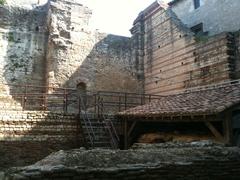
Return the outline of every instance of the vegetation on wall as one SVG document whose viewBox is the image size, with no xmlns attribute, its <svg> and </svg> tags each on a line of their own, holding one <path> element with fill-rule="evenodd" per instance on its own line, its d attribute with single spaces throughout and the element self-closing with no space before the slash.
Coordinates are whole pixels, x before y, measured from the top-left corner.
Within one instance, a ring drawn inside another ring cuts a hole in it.
<svg viewBox="0 0 240 180">
<path fill-rule="evenodd" d="M 13 32 L 9 32 L 8 37 L 8 41 L 10 42 L 14 42 L 14 37 Z M 0 1 L 1 1 L 2 0 L 0 0 Z"/>
<path fill-rule="evenodd" d="M 4 5 L 6 2 L 6 0 L 0 0 L 0 5 Z"/>
</svg>

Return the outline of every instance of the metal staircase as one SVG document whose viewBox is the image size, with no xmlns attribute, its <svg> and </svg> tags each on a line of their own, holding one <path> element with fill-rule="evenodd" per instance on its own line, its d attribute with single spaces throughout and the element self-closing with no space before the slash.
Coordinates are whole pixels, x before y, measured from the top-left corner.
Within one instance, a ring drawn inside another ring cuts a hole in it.
<svg viewBox="0 0 240 180">
<path fill-rule="evenodd" d="M 101 103 L 97 104 L 99 109 L 98 114 L 88 113 L 87 112 L 87 108 L 82 97 L 79 98 L 79 103 L 82 108 L 81 109 L 79 115 L 80 120 L 81 124 L 86 147 L 91 149 L 94 148 L 116 149 L 118 148 L 118 144 L 119 140 L 118 136 L 112 121 L 113 117 L 109 115 L 105 115 L 103 111 L 103 103 Z"/>
</svg>

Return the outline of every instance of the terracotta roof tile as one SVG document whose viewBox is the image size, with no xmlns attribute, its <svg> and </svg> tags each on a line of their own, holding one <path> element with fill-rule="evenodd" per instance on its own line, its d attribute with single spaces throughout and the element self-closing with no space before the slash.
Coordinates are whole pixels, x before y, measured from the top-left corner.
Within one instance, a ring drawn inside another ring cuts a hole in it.
<svg viewBox="0 0 240 180">
<path fill-rule="evenodd" d="M 145 105 L 129 109 L 125 111 L 119 113 L 120 116 L 138 116 L 143 117 L 160 116 L 158 117 L 165 116 L 170 116 L 193 115 L 207 115 L 216 114 L 221 112 L 227 109 L 236 104 L 240 103 L 240 81 L 235 81 L 233 82 L 229 82 L 227 83 L 210 86 L 201 87 L 193 89 L 189 89 L 184 92 L 172 95 L 164 96 Z"/>
</svg>

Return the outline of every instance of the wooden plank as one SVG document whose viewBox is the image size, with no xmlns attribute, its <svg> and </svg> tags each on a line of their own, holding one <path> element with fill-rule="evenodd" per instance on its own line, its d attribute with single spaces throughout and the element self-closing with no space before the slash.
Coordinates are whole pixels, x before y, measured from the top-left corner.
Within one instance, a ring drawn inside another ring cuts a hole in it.
<svg viewBox="0 0 240 180">
<path fill-rule="evenodd" d="M 136 125 L 137 121 L 134 121 L 131 126 L 128 132 L 128 138 L 130 136 L 133 130 Z"/>
<path fill-rule="evenodd" d="M 220 132 L 214 127 L 212 123 L 207 121 L 206 123 L 205 121 L 205 124 L 209 129 L 215 137 L 223 142 L 224 140 L 224 138 Z"/>
<path fill-rule="evenodd" d="M 118 117 L 123 117 L 127 118 L 128 117 L 130 122 L 136 121 L 141 122 L 168 122 L 166 123 L 172 122 L 170 123 L 181 122 L 216 122 L 223 121 L 216 115 L 199 114 L 195 114 L 194 117 L 194 119 L 191 118 L 191 115 L 173 115 L 165 116 L 155 114 L 157 115 L 152 114 L 154 115 L 145 116 L 131 115 L 133 116 L 127 115 L 121 116 L 121 115 Z M 172 120 L 171 117 L 171 116 L 172 116 Z"/>
<path fill-rule="evenodd" d="M 223 122 L 223 128 L 225 143 L 229 145 L 232 145 L 233 143 L 233 135 L 232 120 L 232 113 L 233 112 L 229 111 L 227 112 L 226 112 L 224 121 Z"/>
</svg>

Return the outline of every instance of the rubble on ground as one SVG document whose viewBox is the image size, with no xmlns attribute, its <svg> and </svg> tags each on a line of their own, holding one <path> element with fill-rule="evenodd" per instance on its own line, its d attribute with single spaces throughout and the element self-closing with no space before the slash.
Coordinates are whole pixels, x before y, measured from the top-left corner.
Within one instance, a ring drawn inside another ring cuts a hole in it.
<svg viewBox="0 0 240 180">
<path fill-rule="evenodd" d="M 196 177 L 209 178 L 222 177 L 229 177 L 230 174 L 232 178 L 239 177 L 240 173 L 240 149 L 236 147 L 227 147 L 221 144 L 217 144 L 210 141 L 197 141 L 199 142 L 183 143 L 176 143 L 146 144 L 135 144 L 130 150 L 115 150 L 99 149 L 87 150 L 83 148 L 65 151 L 59 151 L 50 155 L 44 159 L 38 162 L 33 165 L 21 168 L 12 168 L 5 173 L 5 180 L 26 179 L 59 179 L 64 177 L 66 179 L 78 179 L 79 176 L 82 179 L 148 179 L 157 179 L 161 176 L 164 179 L 168 179 L 179 177 L 179 179 L 190 179 Z"/>
</svg>

